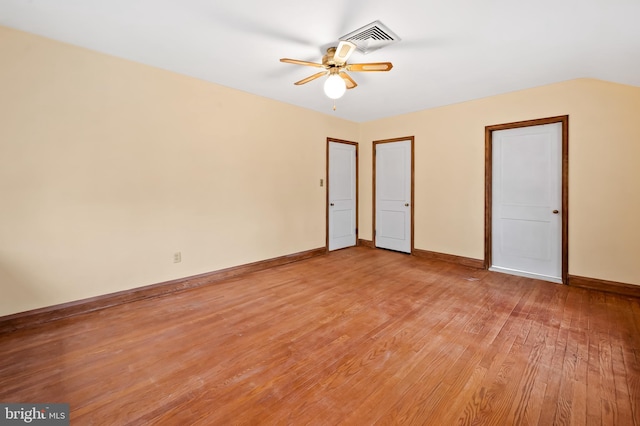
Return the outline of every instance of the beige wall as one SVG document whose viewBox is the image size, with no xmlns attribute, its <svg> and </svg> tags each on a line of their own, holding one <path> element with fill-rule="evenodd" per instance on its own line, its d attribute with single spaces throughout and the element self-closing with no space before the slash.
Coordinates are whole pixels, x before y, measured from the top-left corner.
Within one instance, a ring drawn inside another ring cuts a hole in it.
<svg viewBox="0 0 640 426">
<path fill-rule="evenodd" d="M 326 136 L 352 140 L 358 139 L 358 124 L 234 90 L 0 27 L 0 315 L 66 302 L 317 248 L 325 246 L 325 188 L 318 185 L 325 176 Z M 173 252 L 182 252 L 182 263 L 173 264 Z"/>
<path fill-rule="evenodd" d="M 362 126 L 360 150 L 360 220 L 361 238 L 371 239 L 372 220 L 371 177 L 372 172 L 371 141 L 406 136 L 415 136 L 415 248 L 479 259 L 484 258 L 484 126 L 569 114 L 569 274 L 640 285 L 640 88 L 587 79 L 581 79 L 366 123 Z"/>
<path fill-rule="evenodd" d="M 325 246 L 325 188 L 319 187 L 319 179 L 325 177 L 326 136 L 360 142 L 360 238 L 371 239 L 371 141 L 409 135 L 416 136 L 415 248 L 480 259 L 483 255 L 484 125 L 570 114 L 570 274 L 640 284 L 640 171 L 640 89 L 592 80 L 577 80 L 362 124 L 353 123 L 212 84 L 0 27 L 0 300 L 0 316 L 201 273 Z M 183 262 L 173 264 L 173 252 L 182 251 Z"/>
</svg>

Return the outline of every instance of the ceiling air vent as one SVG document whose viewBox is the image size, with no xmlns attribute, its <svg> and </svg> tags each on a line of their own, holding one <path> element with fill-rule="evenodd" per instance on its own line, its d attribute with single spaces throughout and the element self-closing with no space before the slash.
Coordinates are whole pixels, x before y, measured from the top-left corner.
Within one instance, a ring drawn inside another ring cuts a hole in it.
<svg viewBox="0 0 640 426">
<path fill-rule="evenodd" d="M 339 39 L 350 41 L 356 44 L 357 50 L 364 54 L 367 54 L 401 40 L 399 37 L 383 24 L 379 21 L 375 21 L 357 30 L 343 36 Z"/>
</svg>

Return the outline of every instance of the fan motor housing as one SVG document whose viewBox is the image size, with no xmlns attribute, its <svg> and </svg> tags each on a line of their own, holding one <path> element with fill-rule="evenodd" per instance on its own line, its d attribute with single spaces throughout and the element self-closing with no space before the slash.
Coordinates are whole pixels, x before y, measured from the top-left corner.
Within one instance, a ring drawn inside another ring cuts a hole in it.
<svg viewBox="0 0 640 426">
<path fill-rule="evenodd" d="M 336 51 L 336 47 L 331 47 L 327 49 L 327 53 L 323 56 L 322 63 L 324 66 L 334 67 L 338 65 L 335 63 L 334 56 Z"/>
</svg>

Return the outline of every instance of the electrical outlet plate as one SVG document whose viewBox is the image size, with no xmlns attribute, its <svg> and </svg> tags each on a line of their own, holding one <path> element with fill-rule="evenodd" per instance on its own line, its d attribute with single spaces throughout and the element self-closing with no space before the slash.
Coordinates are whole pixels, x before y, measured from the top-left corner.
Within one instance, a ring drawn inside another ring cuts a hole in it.
<svg viewBox="0 0 640 426">
<path fill-rule="evenodd" d="M 181 261 L 181 252 L 175 252 L 174 255 L 173 259 L 174 263 L 180 263 Z"/>
</svg>

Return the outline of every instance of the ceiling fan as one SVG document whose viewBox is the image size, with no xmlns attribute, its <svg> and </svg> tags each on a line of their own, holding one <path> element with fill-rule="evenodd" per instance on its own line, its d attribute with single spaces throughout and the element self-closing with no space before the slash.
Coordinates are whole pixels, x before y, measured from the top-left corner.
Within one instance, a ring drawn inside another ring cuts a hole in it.
<svg viewBox="0 0 640 426">
<path fill-rule="evenodd" d="M 296 85 L 302 85 L 326 75 L 329 75 L 324 85 L 325 94 L 332 99 L 338 99 L 344 94 L 346 90 L 355 88 L 357 84 L 346 72 L 382 72 L 391 70 L 393 66 L 391 62 L 360 63 L 356 64 L 347 64 L 348 59 L 356 48 L 356 44 L 349 41 L 340 40 L 337 47 L 329 47 L 321 62 L 323 63 L 318 63 L 286 58 L 279 59 L 281 62 L 320 68 L 324 68 L 324 70 L 294 83 Z"/>
</svg>

